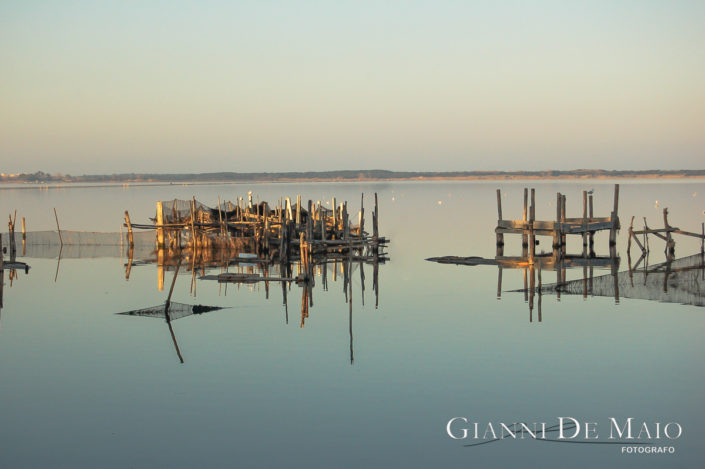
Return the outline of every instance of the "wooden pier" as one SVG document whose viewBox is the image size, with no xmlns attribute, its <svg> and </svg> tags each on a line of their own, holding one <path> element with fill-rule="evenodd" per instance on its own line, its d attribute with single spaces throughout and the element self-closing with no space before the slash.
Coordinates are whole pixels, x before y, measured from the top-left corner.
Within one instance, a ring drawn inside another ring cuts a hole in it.
<svg viewBox="0 0 705 469">
<path fill-rule="evenodd" d="M 566 218 L 566 196 L 560 193 L 556 193 L 556 219 L 550 221 L 536 220 L 535 189 L 531 188 L 529 201 L 529 190 L 525 187 L 524 192 L 523 216 L 522 220 L 504 220 L 502 214 L 501 190 L 497 189 L 497 198 L 498 220 L 495 230 L 496 235 L 497 257 L 503 256 L 505 243 L 504 234 L 520 234 L 522 238 L 522 256 L 530 265 L 535 262 L 536 236 L 551 236 L 554 262 L 561 258 L 569 257 L 566 251 L 566 235 L 578 235 L 582 237 L 583 248 L 581 258 L 595 257 L 594 244 L 594 234 L 600 231 L 609 230 L 609 247 L 610 257 L 616 257 L 616 236 L 620 226 L 618 215 L 619 185 L 615 184 L 614 189 L 613 209 L 609 217 L 595 217 L 593 209 L 593 196 L 591 192 L 583 191 L 582 204 L 582 217 Z"/>
</svg>

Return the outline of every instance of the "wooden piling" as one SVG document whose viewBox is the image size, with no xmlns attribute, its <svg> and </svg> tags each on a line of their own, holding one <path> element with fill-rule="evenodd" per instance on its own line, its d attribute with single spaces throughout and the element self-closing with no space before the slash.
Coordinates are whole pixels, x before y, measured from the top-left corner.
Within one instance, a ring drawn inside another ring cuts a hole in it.
<svg viewBox="0 0 705 469">
<path fill-rule="evenodd" d="M 297 199 L 296 216 L 296 222 L 297 228 L 301 223 L 301 195 L 297 195 Z"/>
<path fill-rule="evenodd" d="M 162 250 L 165 246 L 164 239 L 164 227 L 163 229 L 164 222 L 163 203 L 159 200 L 156 205 L 157 211 L 156 215 L 157 233 L 157 248 Z"/>
<path fill-rule="evenodd" d="M 615 184 L 614 189 L 614 203 L 613 210 L 611 216 L 611 226 L 609 240 L 609 246 L 616 246 L 616 239 L 617 231 L 619 228 L 618 212 L 619 192 L 619 184 Z"/>
<path fill-rule="evenodd" d="M 22 228 L 22 237 L 23 241 L 26 240 L 26 228 L 25 217 L 23 217 L 21 218 Z"/>
<path fill-rule="evenodd" d="M 503 248 L 504 242 L 504 234 L 498 231 L 496 234 L 497 255 L 502 255 Z M 502 214 L 501 195 L 501 190 L 497 188 L 496 192 L 497 200 L 498 220 L 503 220 Z"/>
<path fill-rule="evenodd" d="M 535 235 L 534 231 L 535 211 L 535 190 L 533 187 L 531 190 L 531 199 L 529 229 L 529 263 L 531 266 L 534 262 L 535 252 Z"/>
<path fill-rule="evenodd" d="M 561 247 L 560 233 L 561 231 L 560 227 L 561 219 L 561 207 L 562 197 L 559 191 L 556 194 L 556 221 L 555 228 L 553 232 L 553 244 L 554 256 L 559 256 Z"/>
<path fill-rule="evenodd" d="M 373 239 L 376 245 L 377 242 L 378 244 L 379 236 L 378 229 L 379 215 L 378 196 L 376 192 L 375 193 L 375 207 L 373 217 Z"/>
<path fill-rule="evenodd" d="M 527 221 L 528 193 L 528 189 L 524 187 L 523 209 L 523 217 L 522 219 L 525 224 Z M 525 233 L 523 234 L 522 235 L 522 247 L 527 249 L 528 245 L 528 237 Z M 501 220 L 501 215 L 500 218 Z"/>
<path fill-rule="evenodd" d="M 126 209 L 124 213 L 125 217 L 125 220 L 128 232 L 128 244 L 130 248 L 134 247 L 133 231 L 132 226 L 130 219 L 129 214 L 127 210 Z"/>
<path fill-rule="evenodd" d="M 582 234 L 583 252 L 583 256 L 587 258 L 587 232 L 588 220 L 587 218 L 588 214 L 587 209 L 588 211 L 587 196 L 587 191 L 583 191 L 583 206 L 582 225 L 584 230 Z"/>
<path fill-rule="evenodd" d="M 362 193 L 361 196 L 361 201 L 359 219 L 359 234 L 360 238 L 364 238 L 364 193 Z"/>
<path fill-rule="evenodd" d="M 590 254 L 594 256 L 594 232 L 590 230 L 589 237 L 589 246 Z M 593 196 L 591 193 L 589 196 L 589 217 L 591 220 L 594 218 L 593 211 Z"/>
<path fill-rule="evenodd" d="M 10 256 L 11 262 L 14 262 L 16 255 L 15 229 L 14 221 L 12 215 L 9 215 L 8 232 L 9 238 L 10 252 Z"/>
<path fill-rule="evenodd" d="M 561 194 L 561 224 L 565 224 L 566 220 L 566 196 L 563 194 Z M 566 235 L 565 231 L 561 228 L 561 250 L 565 252 L 566 246 Z"/>
<path fill-rule="evenodd" d="M 63 246 L 63 241 L 59 224 L 57 212 L 55 207 L 54 206 L 55 220 L 56 218 L 57 229 L 59 237 L 60 242 L 60 246 Z"/>
</svg>

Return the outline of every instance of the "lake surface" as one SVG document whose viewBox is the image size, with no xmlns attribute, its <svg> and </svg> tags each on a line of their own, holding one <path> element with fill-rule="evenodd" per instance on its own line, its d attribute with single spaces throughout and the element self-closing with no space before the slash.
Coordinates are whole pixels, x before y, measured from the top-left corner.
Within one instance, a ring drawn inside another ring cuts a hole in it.
<svg viewBox="0 0 705 469">
<path fill-rule="evenodd" d="M 115 314 L 164 303 L 174 272 L 166 272 L 166 288 L 159 290 L 157 266 L 135 262 L 126 280 L 126 257 L 88 248 L 85 255 L 59 255 L 59 246 L 45 247 L 38 256 L 17 257 L 32 267 L 10 279 L 5 271 L 0 330 L 0 468 L 47 467 L 500 467 L 519 464 L 546 467 L 692 467 L 705 459 L 700 429 L 705 417 L 705 309 L 699 306 L 608 296 L 543 295 L 541 321 L 530 312 L 523 293 L 523 269 L 504 269 L 501 297 L 497 298 L 497 267 L 440 265 L 424 259 L 445 255 L 495 257 L 496 189 L 501 188 L 504 218 L 522 218 L 523 187 L 536 187 L 536 219 L 554 219 L 556 191 L 566 194 L 568 216 L 582 216 L 582 190 L 594 190 L 596 216 L 610 216 L 613 182 L 583 180 L 560 182 L 419 182 L 130 186 L 0 190 L 0 213 L 26 217 L 28 231 L 55 230 L 54 207 L 63 230 L 119 232 L 125 209 L 136 224 L 154 216 L 156 200 L 195 199 L 210 205 L 248 195 L 271 202 L 301 193 L 303 200 L 347 200 L 354 215 L 363 192 L 368 215 L 375 192 L 379 193 L 381 234 L 391 239 L 388 262 L 379 266 L 378 307 L 371 283 L 373 270 L 364 265 L 365 291 L 358 264 L 352 270 L 352 315 L 344 291 L 341 271 L 328 272 L 328 290 L 319 278 L 313 290 L 313 304 L 302 328 L 300 314 L 301 288 L 291 285 L 286 308 L 279 285 L 224 285 L 196 278 L 195 295 L 191 275 L 185 268 L 176 278 L 172 301 L 225 308 L 172 321 L 182 364 L 165 320 Z M 656 445 L 674 447 L 674 454 L 622 454 L 622 445 L 560 444 L 530 439 L 508 439 L 475 447 L 464 447 L 473 440 L 453 440 L 445 431 L 449 419 L 459 416 L 480 424 L 481 434 L 487 422 L 557 422 L 558 416 L 599 423 L 600 440 L 607 440 L 610 419 L 681 424 L 681 438 L 654 440 Z M 663 227 L 662 209 L 668 206 L 671 225 L 699 233 L 705 217 L 705 183 L 620 181 L 619 271 L 627 270 L 627 228 L 632 215 L 639 229 L 645 216 L 651 227 Z M 677 236 L 676 257 L 700 253 L 700 240 Z M 650 265 L 664 261 L 664 242 L 652 237 Z M 505 254 L 518 255 L 522 249 L 519 235 L 505 235 Z M 595 236 L 596 253 L 608 254 L 607 232 Z M 567 280 L 582 279 L 583 269 L 567 270 Z M 572 237 L 567 250 L 580 253 L 580 238 Z M 556 282 L 556 272 L 542 271 L 544 284 Z M 550 238 L 542 238 L 537 250 L 550 250 Z M 632 245 L 632 263 L 641 254 Z"/>
</svg>

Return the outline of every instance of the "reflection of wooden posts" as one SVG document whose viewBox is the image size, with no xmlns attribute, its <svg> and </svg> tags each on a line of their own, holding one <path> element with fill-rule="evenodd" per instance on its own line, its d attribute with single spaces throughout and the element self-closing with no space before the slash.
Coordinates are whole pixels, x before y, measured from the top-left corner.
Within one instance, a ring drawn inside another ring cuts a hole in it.
<svg viewBox="0 0 705 469">
<path fill-rule="evenodd" d="M 502 283 L 502 276 L 503 270 L 501 265 L 499 267 L 498 265 L 498 270 L 497 291 L 497 296 L 496 294 L 497 299 L 501 299 Z"/>
<path fill-rule="evenodd" d="M 184 360 L 180 351 L 173 328 L 171 324 L 171 320 L 169 311 L 171 299 L 175 284 L 179 269 L 181 264 L 181 260 L 179 260 L 172 281 L 167 299 L 165 303 L 165 319 L 168 325 L 170 332 L 171 337 L 174 344 L 177 355 L 181 363 L 184 363 Z"/>
<path fill-rule="evenodd" d="M 379 267 L 378 256 L 378 252 L 375 248 L 374 254 L 373 271 L 373 287 L 375 294 L 375 309 L 379 308 L 378 307 L 379 301 Z"/>
<path fill-rule="evenodd" d="M 704 221 L 701 225 L 701 253 L 705 252 L 705 223 Z"/>
<path fill-rule="evenodd" d="M 158 276 L 158 290 L 163 292 L 164 286 L 164 278 L 165 274 L 164 263 L 164 248 L 159 248 L 157 252 Z"/>
<path fill-rule="evenodd" d="M 619 288 L 618 277 L 618 267 L 616 262 L 612 262 L 611 267 L 611 274 L 613 278 L 614 298 L 616 303 L 618 304 L 620 300 Z"/>
<path fill-rule="evenodd" d="M 542 266 L 540 262 L 538 265 L 538 291 L 537 289 L 538 297 L 537 303 L 538 309 L 538 322 L 542 322 Z"/>
<path fill-rule="evenodd" d="M 128 232 L 128 245 L 130 249 L 134 247 L 133 230 L 128 211 L 126 209 L 125 214 L 125 220 Z"/>
<path fill-rule="evenodd" d="M 589 267 L 589 272 L 588 289 L 590 293 L 591 295 L 593 291 L 593 267 L 591 264 Z"/>
<path fill-rule="evenodd" d="M 496 256 L 503 256 L 504 238 L 503 233 L 499 230 L 497 230 L 496 235 Z M 496 190 L 497 201 L 498 219 L 499 221 L 503 220 L 502 214 L 501 195 L 501 189 Z"/>
<path fill-rule="evenodd" d="M 131 246 L 128 249 L 128 258 L 126 268 L 126 280 L 129 280 L 132 265 L 133 261 L 134 252 L 134 248 L 135 247 Z"/>
<path fill-rule="evenodd" d="M 4 260 L 2 242 L 2 234 L 0 234 L 0 308 L 4 307 L 3 306 L 3 294 L 4 274 Z"/>
<path fill-rule="evenodd" d="M 157 248 L 162 250 L 165 246 L 164 241 L 164 221 L 163 204 L 160 200 L 157 204 L 156 222 L 157 224 Z"/>
<path fill-rule="evenodd" d="M 533 320 L 533 310 L 534 306 L 535 288 L 535 272 L 534 265 L 530 263 L 529 268 L 530 283 L 529 290 L 529 300 L 530 322 L 534 321 Z"/>
<path fill-rule="evenodd" d="M 523 270 L 523 280 L 524 290 L 523 288 L 524 296 L 524 301 L 528 303 L 528 270 L 525 266 L 522 270 Z"/>
</svg>

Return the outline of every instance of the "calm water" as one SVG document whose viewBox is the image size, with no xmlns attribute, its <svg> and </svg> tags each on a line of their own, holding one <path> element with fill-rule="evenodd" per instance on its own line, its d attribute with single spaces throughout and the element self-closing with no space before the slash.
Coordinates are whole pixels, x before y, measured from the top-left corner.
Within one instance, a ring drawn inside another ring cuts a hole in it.
<svg viewBox="0 0 705 469">
<path fill-rule="evenodd" d="M 134 265 L 126 281 L 124 257 L 58 258 L 59 254 L 19 258 L 32 266 L 10 281 L 6 272 L 0 323 L 0 467 L 499 467 L 515 464 L 548 467 L 691 467 L 705 459 L 700 429 L 705 417 L 705 311 L 702 307 L 624 298 L 543 295 L 542 321 L 532 320 L 523 294 L 507 292 L 523 286 L 523 271 L 504 269 L 501 300 L 497 298 L 497 267 L 463 267 L 425 262 L 427 256 L 495 256 L 496 187 L 502 188 L 504 218 L 520 218 L 524 183 L 470 182 L 406 182 L 173 186 L 0 190 L 0 216 L 15 210 L 27 219 L 28 230 L 54 230 L 54 206 L 64 230 L 119 231 L 125 208 L 136 223 L 155 215 L 154 201 L 194 197 L 207 204 L 248 194 L 270 201 L 300 193 L 305 200 L 348 200 L 356 212 L 363 191 L 369 215 L 373 192 L 379 192 L 381 233 L 391 239 L 390 261 L 379 267 L 379 306 L 375 308 L 371 267 L 365 266 L 364 306 L 359 265 L 353 269 L 352 345 L 342 277 L 328 273 L 329 289 L 314 287 L 314 304 L 302 329 L 300 321 L 301 288 L 292 285 L 286 311 L 280 286 L 271 286 L 267 300 L 264 285 L 239 286 L 198 279 L 194 298 L 188 271 L 177 277 L 173 301 L 222 307 L 226 309 L 183 318 L 171 323 L 185 362 L 180 364 L 165 320 L 114 314 L 164 303 L 172 273 L 166 273 L 167 288 L 160 292 L 155 265 Z M 673 455 L 622 455 L 619 445 L 557 444 L 530 440 L 506 440 L 469 449 L 446 435 L 445 424 L 455 415 L 479 422 L 554 422 L 562 415 L 599 424 L 601 440 L 608 436 L 608 417 L 634 417 L 637 422 L 680 422 L 684 436 L 664 444 L 676 448 Z M 626 228 L 632 215 L 654 227 L 662 227 L 662 208 L 668 206 L 671 225 L 698 232 L 705 217 L 705 183 L 621 183 L 619 214 L 624 228 L 619 235 L 620 270 L 626 270 Z M 566 193 L 568 216 L 581 215 L 581 191 L 595 189 L 595 215 L 608 216 L 612 205 L 612 182 L 572 181 L 563 183 L 529 183 L 537 189 L 537 219 L 553 219 L 556 191 Z M 700 252 L 698 240 L 678 237 L 676 257 Z M 663 242 L 652 239 L 651 264 L 663 261 Z M 506 235 L 506 254 L 520 253 L 519 237 Z M 596 237 L 597 254 L 607 254 L 607 234 Z M 543 271 L 543 282 L 555 282 L 555 272 Z M 568 279 L 582 279 L 581 269 L 568 272 Z M 542 239 L 538 250 L 550 248 L 550 240 Z M 568 250 L 581 250 L 576 236 Z"/>
</svg>

